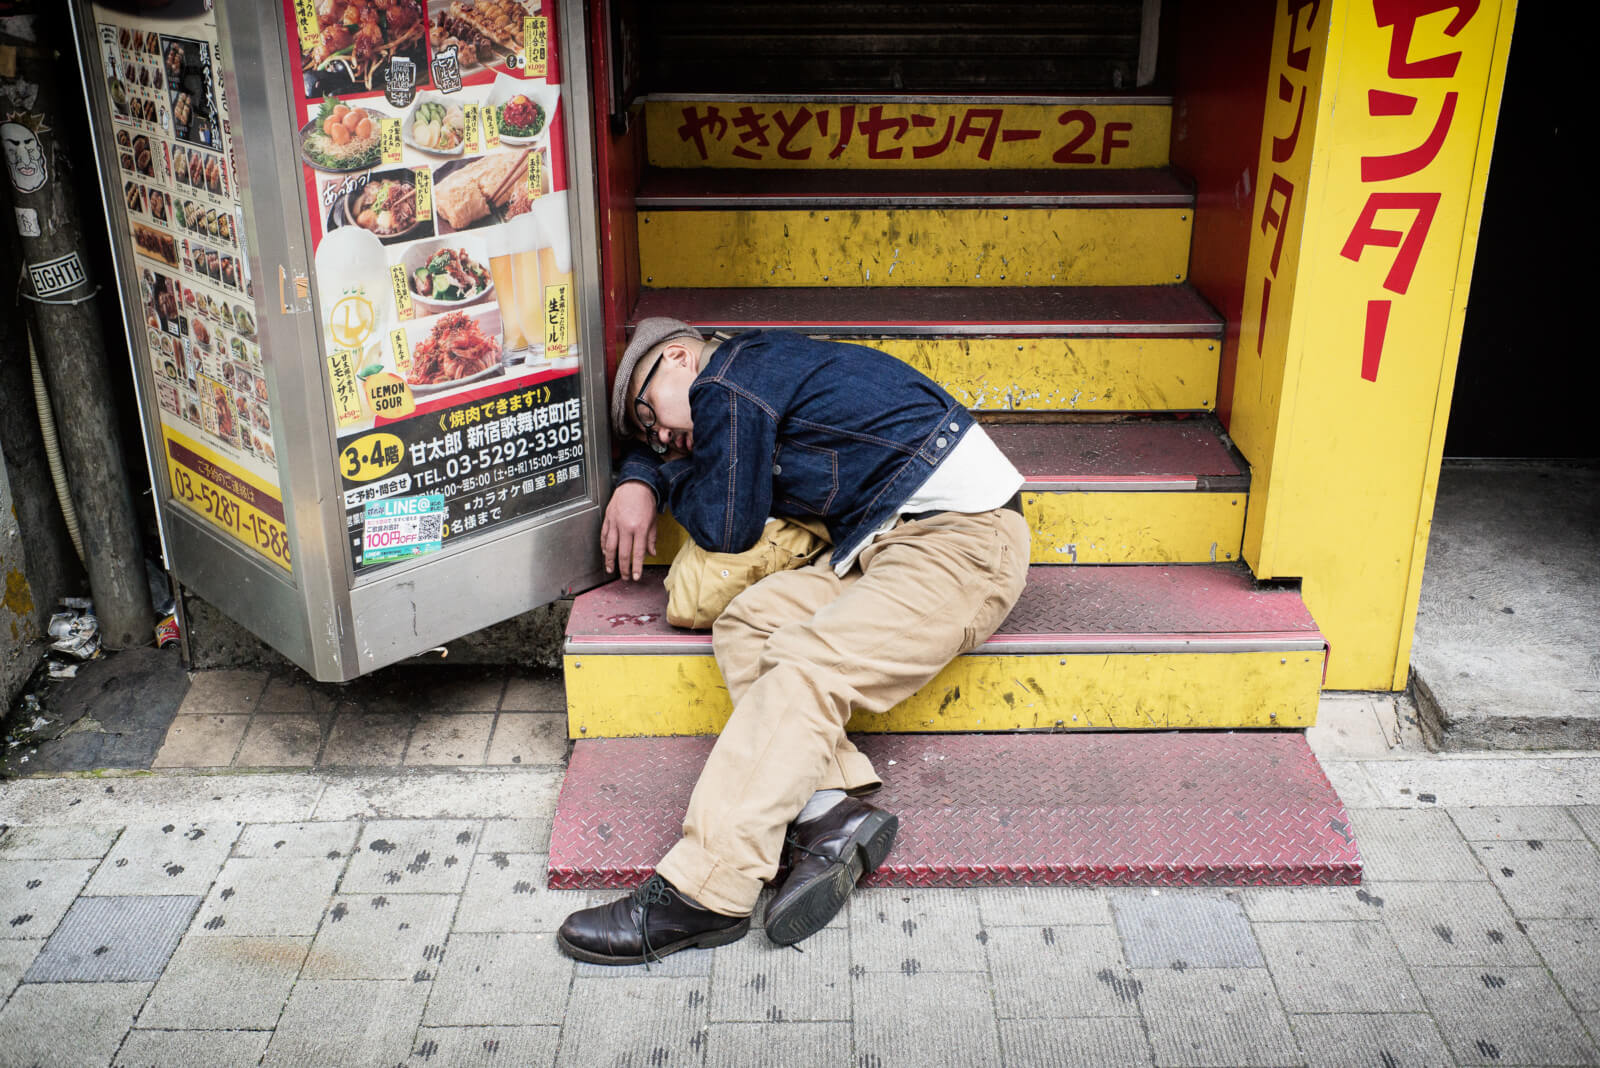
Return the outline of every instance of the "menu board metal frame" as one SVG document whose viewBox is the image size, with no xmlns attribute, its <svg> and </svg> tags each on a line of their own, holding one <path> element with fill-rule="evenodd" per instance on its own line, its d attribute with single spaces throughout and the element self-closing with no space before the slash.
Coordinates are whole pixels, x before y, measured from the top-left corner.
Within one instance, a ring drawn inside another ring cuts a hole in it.
<svg viewBox="0 0 1600 1068">
<path fill-rule="evenodd" d="M 73 0 L 74 27 L 137 389 L 166 562 L 181 583 L 322 681 L 345 681 L 604 581 L 599 552 L 599 525 L 610 487 L 591 105 L 582 0 L 555 0 L 552 34 L 559 41 L 575 339 L 580 347 L 579 396 L 584 439 L 582 496 L 416 556 L 358 572 L 351 559 L 345 501 L 337 469 L 340 444 L 322 340 L 319 290 L 298 140 L 294 80 L 302 75 L 279 4 L 217 0 L 214 13 L 221 45 L 223 90 L 231 110 L 231 135 L 264 378 L 271 398 L 271 423 L 293 567 L 287 571 L 229 539 L 195 512 L 175 502 L 166 464 L 139 277 L 142 262 L 132 248 L 104 82 L 98 82 L 96 17 L 90 0 Z"/>
</svg>

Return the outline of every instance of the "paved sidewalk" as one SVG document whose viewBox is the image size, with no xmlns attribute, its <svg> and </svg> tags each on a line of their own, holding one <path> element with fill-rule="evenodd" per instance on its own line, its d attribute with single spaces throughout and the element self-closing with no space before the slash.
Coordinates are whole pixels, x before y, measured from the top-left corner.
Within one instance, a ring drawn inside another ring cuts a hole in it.
<svg viewBox="0 0 1600 1068">
<path fill-rule="evenodd" d="M 1327 697 L 1312 741 L 1351 812 L 1368 868 L 1361 888 L 1161 891 L 1063 888 L 859 892 L 833 926 L 794 950 L 774 947 L 758 932 L 725 949 L 682 953 L 649 969 L 578 966 L 555 951 L 553 932 L 570 909 L 615 895 L 544 890 L 545 856 L 563 749 L 546 738 L 517 766 L 245 771 L 236 748 L 215 770 L 9 781 L 0 794 L 0 1065 L 845 1065 L 868 1068 L 994 1065 L 1571 1065 L 1600 1063 L 1600 755 L 1429 755 L 1389 699 Z"/>
</svg>

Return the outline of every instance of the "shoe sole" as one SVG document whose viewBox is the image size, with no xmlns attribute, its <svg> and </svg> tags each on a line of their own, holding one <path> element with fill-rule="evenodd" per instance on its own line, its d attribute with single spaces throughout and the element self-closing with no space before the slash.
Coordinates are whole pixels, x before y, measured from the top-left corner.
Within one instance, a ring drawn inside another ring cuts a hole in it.
<svg viewBox="0 0 1600 1068">
<path fill-rule="evenodd" d="M 822 930 L 841 909 L 861 877 L 881 866 L 893 845 L 898 829 L 898 817 L 882 811 L 869 814 L 848 840 L 840 859 L 801 888 L 779 915 L 766 917 L 766 929 L 769 940 L 779 945 L 792 945 Z"/>
<path fill-rule="evenodd" d="M 627 956 L 616 956 L 597 953 L 572 944 L 558 933 L 557 938 L 558 945 L 567 955 L 584 962 L 602 965 L 615 966 L 654 963 L 678 951 L 694 948 L 713 948 L 733 943 L 741 939 L 749 932 L 750 920 L 746 918 L 732 927 L 691 936 L 663 946 L 652 946 L 648 959 L 645 955 Z"/>
</svg>

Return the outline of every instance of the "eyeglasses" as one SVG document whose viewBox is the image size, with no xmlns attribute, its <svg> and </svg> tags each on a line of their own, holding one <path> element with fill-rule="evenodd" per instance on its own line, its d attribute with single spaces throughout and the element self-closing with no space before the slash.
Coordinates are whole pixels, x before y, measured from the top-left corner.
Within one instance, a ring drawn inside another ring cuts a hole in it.
<svg viewBox="0 0 1600 1068">
<path fill-rule="evenodd" d="M 634 399 L 634 416 L 641 432 L 654 452 L 664 455 L 668 446 L 649 434 L 657 424 L 657 414 L 651 404 L 644 398 L 644 394 L 656 372 L 664 361 L 664 357 L 659 356 L 642 381 Z"/>
</svg>

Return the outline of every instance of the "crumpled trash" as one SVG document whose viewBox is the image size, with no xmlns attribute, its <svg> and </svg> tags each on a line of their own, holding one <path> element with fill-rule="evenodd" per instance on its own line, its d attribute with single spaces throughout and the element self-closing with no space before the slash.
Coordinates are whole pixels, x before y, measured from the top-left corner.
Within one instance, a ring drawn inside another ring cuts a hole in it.
<svg viewBox="0 0 1600 1068">
<path fill-rule="evenodd" d="M 83 598 L 63 598 L 61 602 L 64 610 L 53 614 L 48 625 L 48 633 L 54 640 L 49 648 L 53 651 L 84 661 L 99 656 L 101 646 L 98 620 L 92 610 L 92 602 Z"/>
<path fill-rule="evenodd" d="M 180 641 L 180 630 L 175 614 L 167 614 L 155 625 L 155 635 L 157 647 L 163 648 Z"/>
</svg>

